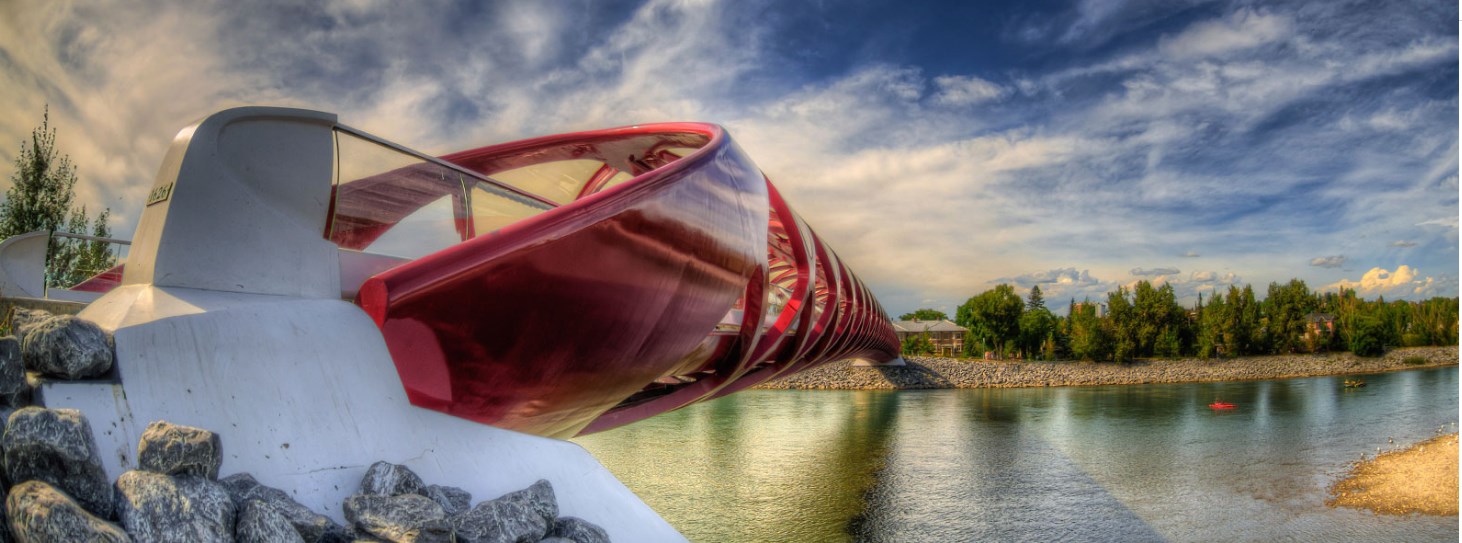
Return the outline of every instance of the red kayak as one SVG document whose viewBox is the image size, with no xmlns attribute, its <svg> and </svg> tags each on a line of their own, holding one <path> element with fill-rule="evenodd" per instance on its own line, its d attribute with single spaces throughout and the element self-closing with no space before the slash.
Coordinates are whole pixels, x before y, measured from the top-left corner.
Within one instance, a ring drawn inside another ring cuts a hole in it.
<svg viewBox="0 0 1462 543">
<path fill-rule="evenodd" d="M 1223 410 L 1232 409 L 1236 408 L 1236 404 L 1225 402 L 1217 401 L 1208 405 L 1209 407 L 1216 410 Z"/>
</svg>

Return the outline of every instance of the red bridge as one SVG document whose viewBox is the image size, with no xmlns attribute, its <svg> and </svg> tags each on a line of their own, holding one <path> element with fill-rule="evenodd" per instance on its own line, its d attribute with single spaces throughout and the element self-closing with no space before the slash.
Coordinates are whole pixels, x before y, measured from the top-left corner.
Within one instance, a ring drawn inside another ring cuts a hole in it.
<svg viewBox="0 0 1462 543">
<path fill-rule="evenodd" d="M 341 296 L 355 300 L 378 325 L 412 404 L 495 426 L 563 438 L 612 428 L 832 361 L 854 358 L 880 364 L 898 360 L 899 345 L 887 316 L 867 288 L 797 214 L 721 127 L 709 124 L 668 123 L 550 136 L 430 157 L 340 124 L 334 125 L 334 175 L 324 236 L 340 248 Z M 114 269 L 75 288 L 105 292 L 122 276 Z"/>
</svg>

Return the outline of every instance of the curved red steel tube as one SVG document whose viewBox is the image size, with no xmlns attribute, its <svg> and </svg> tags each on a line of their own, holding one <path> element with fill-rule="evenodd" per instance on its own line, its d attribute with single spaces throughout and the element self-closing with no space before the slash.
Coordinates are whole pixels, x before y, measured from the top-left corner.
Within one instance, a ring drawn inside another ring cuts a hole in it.
<svg viewBox="0 0 1462 543">
<path fill-rule="evenodd" d="M 362 284 L 357 301 L 380 326 L 411 403 L 500 427 L 557 437 L 604 430 L 735 391 L 829 361 L 852 357 L 883 361 L 897 358 L 899 346 L 886 315 L 863 284 L 787 204 L 760 171 L 719 126 L 705 124 L 669 123 L 544 137 L 456 153 L 442 159 L 489 176 L 505 170 L 562 160 L 589 159 L 605 163 L 584 184 L 575 200 L 379 274 Z M 347 225 L 335 239 L 344 247 L 359 248 L 390 227 L 389 221 Z M 632 180 L 600 190 L 615 171 L 635 174 Z M 350 185 L 341 185 L 336 198 L 348 207 Z M 669 149 L 697 148 L 681 158 Z M 768 315 L 774 297 L 781 309 Z"/>
</svg>

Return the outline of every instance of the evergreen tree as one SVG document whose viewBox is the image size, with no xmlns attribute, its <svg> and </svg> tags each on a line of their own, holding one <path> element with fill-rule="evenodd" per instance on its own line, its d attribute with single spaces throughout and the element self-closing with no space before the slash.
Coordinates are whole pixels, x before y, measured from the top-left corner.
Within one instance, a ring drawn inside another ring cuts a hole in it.
<svg viewBox="0 0 1462 543">
<path fill-rule="evenodd" d="M 1037 284 L 1031 288 L 1028 298 L 1027 305 L 1027 310 L 1036 310 L 1038 309 L 1045 310 L 1042 292 Z"/>
<path fill-rule="evenodd" d="M 95 230 L 91 229 L 85 208 L 73 209 L 74 189 L 77 180 L 76 169 L 67 156 L 59 156 L 55 145 L 56 131 L 49 124 L 48 106 L 43 114 L 43 124 L 32 131 L 30 142 L 22 142 L 5 200 L 0 203 L 0 239 L 39 230 L 54 232 L 62 230 L 85 235 L 88 231 L 109 233 L 105 224 L 109 211 L 104 210 Z M 75 283 L 83 271 L 77 267 L 83 265 L 107 269 L 115 260 L 106 250 L 105 243 L 88 243 L 52 237 L 48 243 L 46 280 L 48 287 L 67 286 Z"/>
</svg>

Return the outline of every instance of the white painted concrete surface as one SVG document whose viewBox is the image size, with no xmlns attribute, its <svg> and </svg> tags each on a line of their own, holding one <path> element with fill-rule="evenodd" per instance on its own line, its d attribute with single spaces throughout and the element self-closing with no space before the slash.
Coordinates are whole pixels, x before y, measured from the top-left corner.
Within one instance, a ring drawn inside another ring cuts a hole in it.
<svg viewBox="0 0 1462 543">
<path fill-rule="evenodd" d="M 110 477 L 135 467 L 137 440 L 149 422 L 160 419 L 219 432 L 225 454 L 221 475 L 248 471 L 264 484 L 287 490 L 299 501 L 342 522 L 341 502 L 356 491 L 368 465 L 379 460 L 407 465 L 427 482 L 465 488 L 480 502 L 548 478 L 558 495 L 562 514 L 581 517 L 604 527 L 615 541 L 684 541 L 680 535 L 577 444 L 490 427 L 409 405 L 384 342 L 366 313 L 348 302 L 133 285 L 111 292 L 79 315 L 115 333 L 120 383 L 52 382 L 42 386 L 41 397 L 47 407 L 75 407 L 88 414 Z"/>
<path fill-rule="evenodd" d="M 47 231 L 38 231 L 13 236 L 0 242 L 0 295 L 11 297 L 44 298 L 45 293 L 44 283 L 45 259 L 49 237 Z"/>
</svg>

